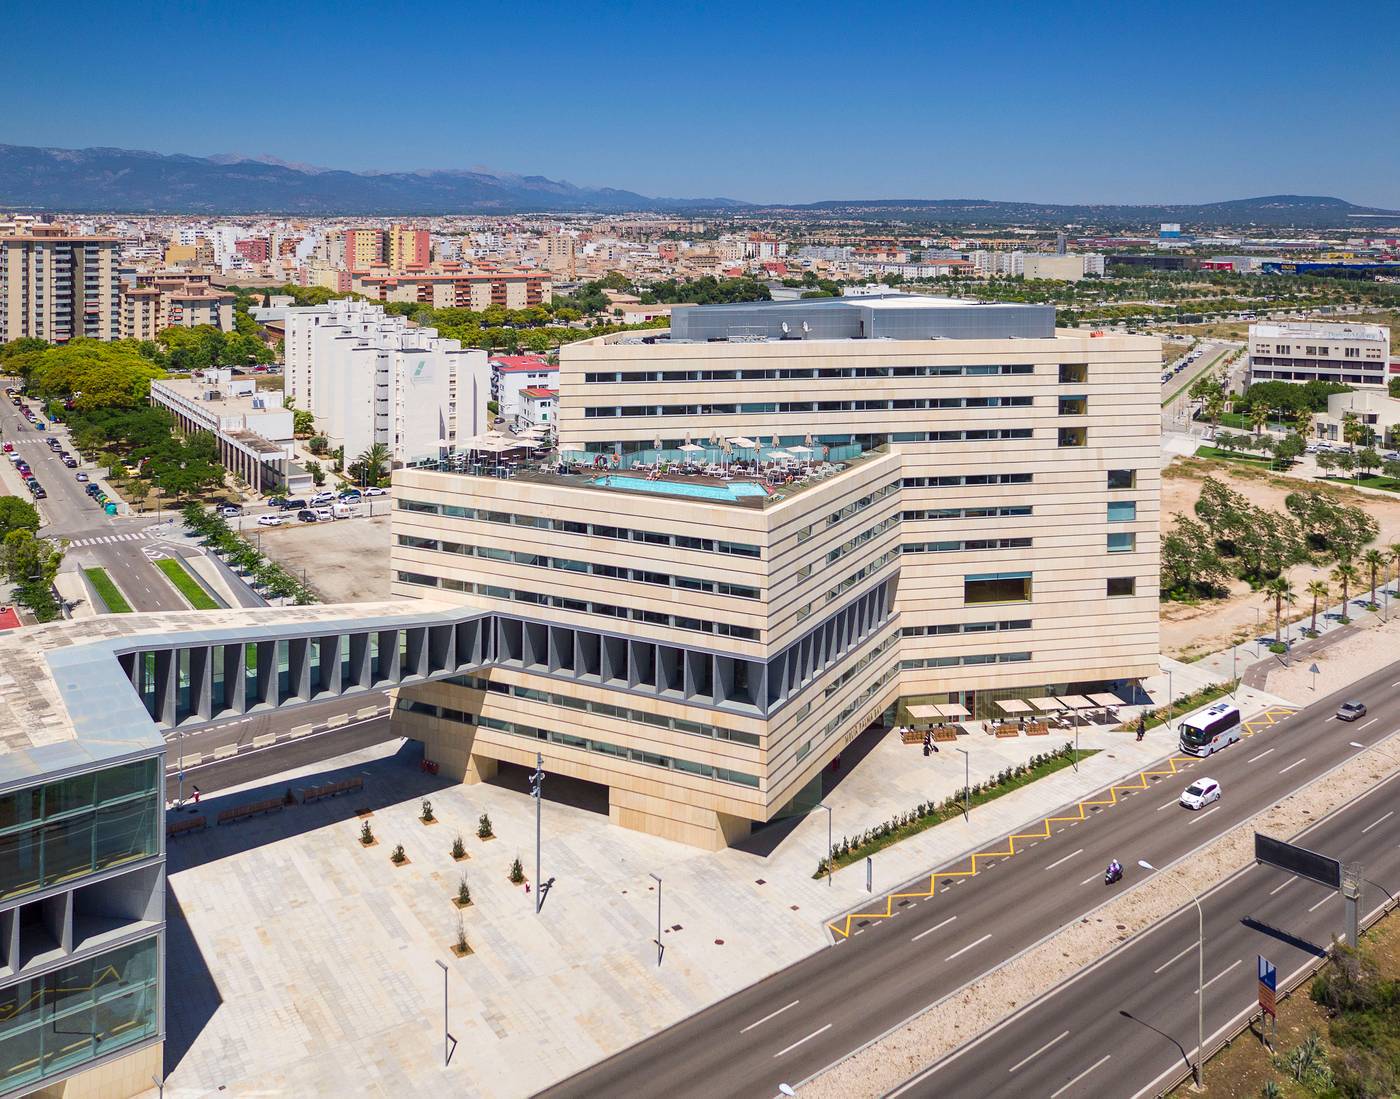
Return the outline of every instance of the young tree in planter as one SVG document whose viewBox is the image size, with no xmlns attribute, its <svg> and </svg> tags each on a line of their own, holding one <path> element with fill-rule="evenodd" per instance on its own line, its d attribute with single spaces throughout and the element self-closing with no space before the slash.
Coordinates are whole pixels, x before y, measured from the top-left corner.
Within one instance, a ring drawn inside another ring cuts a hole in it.
<svg viewBox="0 0 1400 1099">
<path fill-rule="evenodd" d="M 457 895 L 457 902 L 459 907 L 465 907 L 471 904 L 471 894 L 465 874 L 460 879 Z"/>
<path fill-rule="evenodd" d="M 1319 601 L 1328 598 L 1330 590 L 1326 582 L 1320 579 L 1314 579 L 1307 584 L 1305 590 L 1312 599 L 1312 608 L 1309 632 L 1314 635 L 1318 634 L 1316 622 Z"/>
<path fill-rule="evenodd" d="M 424 798 L 421 803 L 420 820 L 427 824 L 435 820 L 433 812 L 431 800 Z"/>
<path fill-rule="evenodd" d="M 362 845 L 367 846 L 371 845 L 374 840 L 370 822 L 366 819 L 362 824 L 359 838 Z"/>
<path fill-rule="evenodd" d="M 402 844 L 397 844 L 391 855 L 391 860 L 395 865 L 400 865 L 407 860 L 407 857 Z"/>
<path fill-rule="evenodd" d="M 523 868 L 518 855 L 512 862 L 509 874 L 509 880 L 514 884 L 521 884 L 524 880 Z"/>
<path fill-rule="evenodd" d="M 480 816 L 477 831 L 478 838 L 485 839 L 489 838 L 494 834 L 491 821 L 488 815 L 484 813 Z"/>
<path fill-rule="evenodd" d="M 454 840 L 451 849 L 451 853 L 454 860 L 459 860 L 465 857 L 466 851 L 462 836 L 459 833 Z"/>
</svg>

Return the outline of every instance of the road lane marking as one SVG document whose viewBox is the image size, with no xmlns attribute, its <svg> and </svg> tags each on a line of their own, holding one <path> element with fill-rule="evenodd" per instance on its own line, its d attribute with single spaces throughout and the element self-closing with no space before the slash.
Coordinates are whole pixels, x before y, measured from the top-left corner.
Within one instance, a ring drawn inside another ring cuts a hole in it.
<svg viewBox="0 0 1400 1099">
<path fill-rule="evenodd" d="M 1093 1065 L 1076 1076 L 1060 1088 L 1051 1094 L 1050 1099 L 1055 1099 L 1073 1086 L 1096 1069 L 1104 1064 L 1111 1058 L 1111 1054 L 1105 1056 Z"/>
<path fill-rule="evenodd" d="M 1171 808 L 1173 806 L 1178 804 L 1179 799 L 1175 798 L 1158 807 L 1157 811 L 1159 812 L 1165 809 Z"/>
<path fill-rule="evenodd" d="M 1275 895 L 1287 886 L 1297 879 L 1297 875 L 1293 875 L 1277 887 L 1270 891 L 1269 895 L 1271 896 Z"/>
<path fill-rule="evenodd" d="M 1216 981 L 1225 976 L 1235 968 L 1242 964 L 1242 960 L 1237 959 L 1231 965 L 1209 980 L 1205 982 L 1204 988 L 1207 988 Z"/>
<path fill-rule="evenodd" d="M 1047 870 L 1053 869 L 1058 866 L 1081 853 L 1084 850 L 1081 848 L 1061 858 L 1055 862 L 1043 868 Z"/>
<path fill-rule="evenodd" d="M 780 1057 L 808 1041 L 818 1036 L 831 1028 L 833 1024 L 829 1023 L 824 1026 L 775 1054 L 774 1058 Z"/>
<path fill-rule="evenodd" d="M 1362 829 L 1361 832 L 1364 835 L 1372 829 L 1394 815 L 1394 809 Z"/>
<path fill-rule="evenodd" d="M 1373 718 L 1359 727 L 1359 729 L 1364 729 L 1378 722 L 1380 718 Z"/>
<path fill-rule="evenodd" d="M 781 1014 L 792 1007 L 797 1005 L 800 1001 L 795 1000 L 781 1008 L 774 1011 L 746 1027 L 740 1030 L 741 1034 L 746 1033 L 767 1021 Z"/>
<path fill-rule="evenodd" d="M 1067 1030 L 1062 1033 L 1045 1044 L 1027 1057 L 1010 1067 L 1009 1072 L 1013 1073 L 1030 1061 L 1039 1056 L 1058 1042 L 1068 1036 L 1069 1031 Z"/>
<path fill-rule="evenodd" d="M 1306 761 L 1306 757 L 1303 757 L 1279 771 L 1278 774 L 1283 774 Z"/>
<path fill-rule="evenodd" d="M 957 916 L 953 915 L 930 928 L 913 936 L 911 941 L 916 941 L 956 920 Z"/>
<path fill-rule="evenodd" d="M 1190 819 L 1194 821 L 1203 819 L 1219 809 L 1220 805 L 1218 803 L 1210 809 L 1198 814 L 1193 814 Z"/>
<path fill-rule="evenodd" d="M 1246 761 L 1249 763 L 1253 763 L 1273 752 L 1276 748 L 1270 748 Z"/>
<path fill-rule="evenodd" d="M 1154 975 L 1159 974 L 1165 969 L 1178 960 L 1197 948 L 1197 943 L 1192 943 L 1170 959 L 1154 970 Z"/>
<path fill-rule="evenodd" d="M 966 952 L 983 943 L 991 938 L 991 932 L 981 938 L 959 950 L 953 954 L 945 958 L 945 962 L 949 962 Z"/>
<path fill-rule="evenodd" d="M 1090 877 L 1086 879 L 1080 883 L 1081 886 L 1090 883 L 1094 881 L 1099 877 L 1096 873 L 1095 875 Z"/>
<path fill-rule="evenodd" d="M 1307 912 L 1311 913 L 1333 898 L 1334 894 L 1330 893 L 1325 896 L 1319 901 L 1310 907 Z"/>
</svg>

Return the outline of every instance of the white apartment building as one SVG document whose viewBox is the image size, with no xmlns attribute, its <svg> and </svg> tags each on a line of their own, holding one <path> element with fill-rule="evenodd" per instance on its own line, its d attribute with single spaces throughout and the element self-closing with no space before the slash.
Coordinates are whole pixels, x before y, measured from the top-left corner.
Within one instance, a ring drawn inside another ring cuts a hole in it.
<svg viewBox="0 0 1400 1099">
<path fill-rule="evenodd" d="M 485 429 L 491 376 L 485 351 L 461 348 L 459 341 L 438 337 L 436 329 L 416 326 L 403 317 L 387 315 L 381 306 L 358 301 L 335 300 L 321 306 L 286 309 L 285 321 L 286 393 L 300 409 L 312 412 L 321 431 L 334 447 L 343 446 L 348 461 L 375 443 L 386 445 L 395 464 L 434 458 Z"/>
<path fill-rule="evenodd" d="M 1391 371 L 1389 328 L 1381 325 L 1306 321 L 1251 324 L 1248 336 L 1248 381 L 1280 380 L 1301 383 L 1317 380 L 1357 386 L 1385 386 Z"/>
<path fill-rule="evenodd" d="M 492 397 L 497 403 L 500 416 L 510 421 L 519 418 L 523 411 L 522 390 L 534 387 L 557 388 L 560 369 L 539 355 L 498 355 L 490 359 L 491 373 Z"/>
<path fill-rule="evenodd" d="M 1089 275 L 1103 276 L 1105 269 L 1103 254 L 1091 253 L 1045 254 L 1017 251 L 999 251 L 977 250 L 970 254 L 974 274 L 980 278 L 1001 277 L 1018 277 L 1075 281 Z"/>
</svg>

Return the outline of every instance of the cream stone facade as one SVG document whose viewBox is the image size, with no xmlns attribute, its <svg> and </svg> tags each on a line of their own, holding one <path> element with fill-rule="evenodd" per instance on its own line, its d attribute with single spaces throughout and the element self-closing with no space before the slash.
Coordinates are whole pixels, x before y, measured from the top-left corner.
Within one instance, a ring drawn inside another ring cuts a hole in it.
<svg viewBox="0 0 1400 1099">
<path fill-rule="evenodd" d="M 39 338 L 55 344 L 78 338 L 113 340 L 120 338 L 122 320 L 116 264 L 120 241 L 118 237 L 74 235 L 56 224 L 0 223 L 0 343 L 22 338 Z"/>
<path fill-rule="evenodd" d="M 397 716 L 454 775 L 486 778 L 501 761 L 530 767 L 541 751 L 547 768 L 606 785 L 615 822 L 710 847 L 810 802 L 820 773 L 863 728 L 915 701 L 963 705 L 979 719 L 996 715 L 998 700 L 1124 688 L 1157 669 L 1160 343 L 1154 338 L 1053 330 L 1053 312 L 1026 306 L 971 305 L 903 298 L 834 305 L 811 302 L 676 310 L 671 338 L 607 337 L 564 347 L 560 364 L 559 450 L 582 452 L 596 475 L 522 470 L 510 479 L 464 473 L 444 464 L 397 473 L 393 591 L 461 601 L 519 621 L 519 655 L 472 678 L 406 690 Z M 628 467 L 681 456 L 689 439 L 708 451 L 705 462 L 797 452 L 816 464 L 805 483 L 776 486 L 658 476 L 630 481 Z"/>
</svg>

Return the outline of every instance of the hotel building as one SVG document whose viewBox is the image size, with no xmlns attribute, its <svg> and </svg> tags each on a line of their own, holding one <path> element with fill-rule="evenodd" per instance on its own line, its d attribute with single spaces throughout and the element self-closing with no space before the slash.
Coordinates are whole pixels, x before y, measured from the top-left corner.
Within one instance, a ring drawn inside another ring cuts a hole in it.
<svg viewBox="0 0 1400 1099">
<path fill-rule="evenodd" d="M 392 591 L 489 611 L 492 660 L 471 673 L 399 691 L 395 722 L 450 774 L 475 782 L 506 766 L 533 767 L 538 751 L 549 770 L 606 786 L 614 822 L 704 847 L 731 844 L 757 824 L 809 807 L 820 794 L 820 773 L 871 723 L 898 720 L 912 702 L 964 707 L 979 719 L 996 715 L 998 700 L 1114 690 L 1157 671 L 1160 346 L 1155 338 L 1054 329 L 1053 308 L 902 296 L 676 308 L 668 334 L 622 333 L 561 349 L 557 430 L 561 451 L 583 458 L 585 473 L 512 466 L 432 463 L 396 472 Z M 703 452 L 703 464 L 789 455 L 813 471 L 782 485 L 756 477 L 643 476 L 635 467 Z"/>
</svg>

